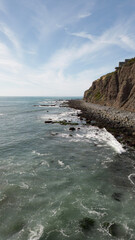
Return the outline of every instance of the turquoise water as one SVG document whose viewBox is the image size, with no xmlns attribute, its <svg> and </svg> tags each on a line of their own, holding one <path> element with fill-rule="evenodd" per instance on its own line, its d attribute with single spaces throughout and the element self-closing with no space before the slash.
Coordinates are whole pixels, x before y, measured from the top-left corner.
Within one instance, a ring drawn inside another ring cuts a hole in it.
<svg viewBox="0 0 135 240">
<path fill-rule="evenodd" d="M 25 98 L 13 97 L 1 97 L 0 100 L 0 240 L 63 240 L 67 239 L 72 240 L 80 240 L 91 239 L 95 240 L 124 239 L 135 239 L 135 184 L 135 150 L 127 149 L 123 146 L 109 133 L 104 129 L 85 125 L 85 120 L 81 121 L 77 116 L 78 111 L 65 107 L 61 107 L 63 100 L 67 99 L 36 97 Z M 72 126 L 67 125 L 65 126 L 58 123 L 52 124 L 43 123 L 50 119 L 57 121 L 68 120 L 79 124 L 73 132 L 68 129 Z M 82 227 L 81 222 L 86 218 L 94 220 L 94 225 L 86 229 Z M 115 228 L 111 231 L 111 225 Z"/>
</svg>

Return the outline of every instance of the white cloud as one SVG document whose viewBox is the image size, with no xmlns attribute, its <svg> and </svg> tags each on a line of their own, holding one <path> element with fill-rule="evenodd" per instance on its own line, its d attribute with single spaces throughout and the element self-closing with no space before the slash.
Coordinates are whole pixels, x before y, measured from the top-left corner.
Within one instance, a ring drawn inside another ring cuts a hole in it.
<svg viewBox="0 0 135 240">
<path fill-rule="evenodd" d="M 3 71 L 3 70 L 11 73 L 11 72 L 15 73 L 19 72 L 22 66 L 17 60 L 17 59 L 14 58 L 6 45 L 2 43 L 0 43 L 0 54 L 1 52 L 0 57 L 0 70 Z"/>
<path fill-rule="evenodd" d="M 4 24 L 5 23 L 0 23 L 0 30 L 9 40 L 13 45 L 15 49 L 16 49 L 19 54 L 21 53 L 21 49 L 20 44 L 17 39 L 15 35 L 11 30 L 11 29 Z"/>
<path fill-rule="evenodd" d="M 90 14 L 92 13 L 83 13 L 85 14 L 81 14 L 77 17 L 81 19 L 86 18 L 92 15 Z"/>
<path fill-rule="evenodd" d="M 92 36 L 92 35 L 85 32 L 79 32 L 75 33 L 69 33 L 74 36 L 79 37 L 93 41 L 94 40 L 94 36 Z"/>
</svg>

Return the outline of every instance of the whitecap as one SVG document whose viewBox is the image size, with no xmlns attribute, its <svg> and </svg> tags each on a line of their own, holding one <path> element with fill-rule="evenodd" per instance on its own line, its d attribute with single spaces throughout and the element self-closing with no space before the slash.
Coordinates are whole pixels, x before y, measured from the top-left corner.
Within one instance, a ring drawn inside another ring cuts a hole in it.
<svg viewBox="0 0 135 240">
<path fill-rule="evenodd" d="M 46 156 L 50 155 L 50 153 L 46 153 L 42 154 L 34 150 L 33 149 L 32 154 L 36 154 L 38 156 Z"/>
<path fill-rule="evenodd" d="M 62 167 L 64 166 L 64 163 L 62 161 L 58 160 L 58 164 Z"/>
<path fill-rule="evenodd" d="M 5 114 L 1 113 L 0 112 L 0 116 L 3 116 Z"/>
<path fill-rule="evenodd" d="M 71 167 L 68 165 L 66 165 L 64 169 L 68 169 L 71 170 Z"/>
<path fill-rule="evenodd" d="M 124 152 L 125 152 L 125 150 L 122 146 L 112 134 L 108 132 L 104 127 L 104 129 L 100 129 L 97 127 L 96 127 L 90 126 L 92 127 L 82 129 L 79 134 L 77 133 L 73 135 L 73 137 L 68 141 L 75 142 L 80 142 L 78 141 L 87 142 L 92 142 L 96 140 L 97 147 L 103 147 L 103 145 L 112 147 L 116 152 L 120 154 Z M 63 136 L 61 135 L 63 138 L 64 136 L 63 134 Z M 66 134 L 65 137 L 67 137 Z"/>
<path fill-rule="evenodd" d="M 65 234 L 63 229 L 61 229 L 60 232 L 64 237 L 70 237 L 66 234 Z"/>
<path fill-rule="evenodd" d="M 125 152 L 125 149 L 122 147 L 121 143 L 119 143 L 115 137 L 104 128 L 100 133 L 99 135 L 100 139 L 106 142 L 107 144 L 108 145 L 112 147 L 117 153 L 121 154 L 121 153 Z"/>
<path fill-rule="evenodd" d="M 45 161 L 41 163 L 41 165 L 45 165 L 49 167 L 50 167 L 49 163 L 46 161 Z"/>
<path fill-rule="evenodd" d="M 27 184 L 23 182 L 20 186 L 21 189 L 29 189 L 29 188 L 28 184 Z"/>
<path fill-rule="evenodd" d="M 94 214 L 92 215 L 97 215 L 97 216 L 101 217 L 107 214 L 105 213 L 98 212 L 94 210 L 91 210 L 85 206 L 81 203 L 80 206 L 81 204 L 82 208 L 84 208 L 90 215 Z"/>
<path fill-rule="evenodd" d="M 133 182 L 132 177 L 133 175 L 135 178 L 135 173 L 131 173 L 128 177 L 129 181 L 134 185 L 135 185 L 135 181 L 134 183 L 135 179 Z"/>
<path fill-rule="evenodd" d="M 62 121 L 64 120 L 74 122 L 78 122 L 79 124 L 80 120 L 81 119 L 77 118 L 77 113 L 79 113 L 79 111 L 75 110 L 71 111 L 67 111 L 62 113 L 56 114 L 50 114 L 44 115 L 40 118 L 46 120 L 52 119 L 50 120 L 55 121 Z"/>
<path fill-rule="evenodd" d="M 36 229 L 35 227 L 34 230 L 29 229 L 31 230 L 30 231 L 29 240 L 39 240 L 41 237 L 43 233 L 44 227 L 41 225 L 37 225 Z"/>
</svg>

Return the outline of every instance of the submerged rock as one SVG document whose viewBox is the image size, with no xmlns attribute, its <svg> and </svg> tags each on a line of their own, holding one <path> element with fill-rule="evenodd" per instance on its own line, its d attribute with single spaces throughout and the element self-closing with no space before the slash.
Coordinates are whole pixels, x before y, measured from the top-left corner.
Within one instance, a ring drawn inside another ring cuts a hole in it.
<svg viewBox="0 0 135 240">
<path fill-rule="evenodd" d="M 90 218 L 87 218 L 87 217 L 79 221 L 79 225 L 83 231 L 88 231 L 92 229 L 93 228 L 95 224 L 95 220 L 94 220 Z"/>
<path fill-rule="evenodd" d="M 57 121 L 53 121 L 49 119 L 50 120 L 46 120 L 45 123 L 49 123 L 56 124 L 57 123 L 61 125 L 78 125 L 78 123 L 76 123 L 69 121 L 65 120 Z"/>
<path fill-rule="evenodd" d="M 70 127 L 69 129 L 70 131 L 74 131 L 77 130 L 73 127 Z"/>
<path fill-rule="evenodd" d="M 125 236 L 126 234 L 124 227 L 120 224 L 114 223 L 104 222 L 103 224 L 103 228 L 107 229 L 109 233 L 110 234 L 114 237 L 120 238 Z"/>
<path fill-rule="evenodd" d="M 120 202 L 122 198 L 122 193 L 113 193 L 112 196 L 113 199 Z"/>
<path fill-rule="evenodd" d="M 53 123 L 52 120 L 46 120 L 45 123 Z"/>
</svg>

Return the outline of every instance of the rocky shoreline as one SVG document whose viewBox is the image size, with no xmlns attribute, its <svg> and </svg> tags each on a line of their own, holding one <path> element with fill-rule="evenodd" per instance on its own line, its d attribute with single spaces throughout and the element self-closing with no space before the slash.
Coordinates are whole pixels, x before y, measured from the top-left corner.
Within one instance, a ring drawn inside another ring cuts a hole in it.
<svg viewBox="0 0 135 240">
<path fill-rule="evenodd" d="M 120 110 L 112 107 L 104 106 L 96 104 L 86 102 L 83 100 L 69 100 L 68 102 L 68 106 L 72 108 L 81 110 L 82 111 L 78 115 L 81 119 L 85 118 L 87 124 L 94 125 L 99 127 L 102 128 L 104 127 L 110 132 L 122 143 L 132 147 L 135 148 L 135 113 L 127 111 Z"/>
</svg>

